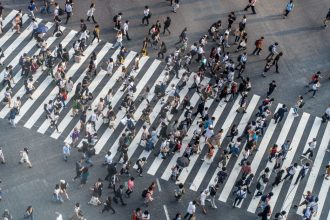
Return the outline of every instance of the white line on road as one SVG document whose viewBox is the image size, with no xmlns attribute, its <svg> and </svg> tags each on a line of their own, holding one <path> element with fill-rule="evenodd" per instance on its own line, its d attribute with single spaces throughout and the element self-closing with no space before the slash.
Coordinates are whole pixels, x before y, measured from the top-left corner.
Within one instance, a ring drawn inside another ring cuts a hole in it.
<svg viewBox="0 0 330 220">
<path fill-rule="evenodd" d="M 164 210 L 166 218 L 166 220 L 170 220 L 170 219 L 166 205 L 163 205 Z"/>
<path fill-rule="evenodd" d="M 156 178 L 156 184 L 157 182 L 159 192 L 163 191 L 162 190 L 159 180 L 159 178 Z"/>
</svg>

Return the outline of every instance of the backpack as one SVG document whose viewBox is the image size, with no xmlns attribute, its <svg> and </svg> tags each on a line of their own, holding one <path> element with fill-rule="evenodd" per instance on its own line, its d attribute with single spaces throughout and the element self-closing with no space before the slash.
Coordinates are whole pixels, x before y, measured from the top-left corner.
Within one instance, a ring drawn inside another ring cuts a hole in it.
<svg viewBox="0 0 330 220">
<path fill-rule="evenodd" d="M 185 114 L 184 112 L 184 117 L 186 117 L 187 118 L 189 114 L 189 110 L 186 110 Z"/>
<path fill-rule="evenodd" d="M 304 106 L 305 102 L 302 101 L 298 107 L 301 108 Z"/>
<path fill-rule="evenodd" d="M 146 196 L 148 192 L 147 188 L 146 190 L 145 188 L 142 192 L 141 196 L 144 198 L 146 198 Z"/>
<path fill-rule="evenodd" d="M 127 123 L 127 127 L 130 129 L 134 129 L 135 127 L 132 121 L 133 120 L 128 120 Z"/>
<path fill-rule="evenodd" d="M 136 85 L 133 85 L 132 88 L 133 93 L 135 93 L 137 90 Z"/>
<path fill-rule="evenodd" d="M 113 18 L 113 22 L 116 22 L 117 20 L 118 15 L 115 15 Z"/>
<path fill-rule="evenodd" d="M 266 201 L 267 197 L 267 195 L 262 195 L 261 197 L 261 201 L 264 202 Z"/>
<path fill-rule="evenodd" d="M 239 63 L 242 57 L 242 55 L 239 55 L 237 58 L 237 60 Z"/>
<path fill-rule="evenodd" d="M 60 16 L 64 15 L 64 10 L 61 8 L 59 8 L 58 13 L 59 17 Z"/>
<path fill-rule="evenodd" d="M 269 52 L 272 52 L 273 46 L 274 45 L 270 45 L 268 48 Z"/>
</svg>

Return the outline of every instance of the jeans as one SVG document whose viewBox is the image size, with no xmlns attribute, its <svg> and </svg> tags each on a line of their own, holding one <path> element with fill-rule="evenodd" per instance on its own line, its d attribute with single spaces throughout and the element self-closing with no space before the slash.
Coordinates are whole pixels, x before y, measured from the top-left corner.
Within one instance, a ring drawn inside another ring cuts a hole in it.
<svg viewBox="0 0 330 220">
<path fill-rule="evenodd" d="M 112 49 L 117 49 L 118 47 L 122 47 L 123 46 L 122 42 L 115 41 L 117 42 L 113 45 Z"/>
<path fill-rule="evenodd" d="M 25 214 L 24 216 L 24 219 L 27 219 L 34 220 L 33 213 L 29 214 Z"/>
</svg>

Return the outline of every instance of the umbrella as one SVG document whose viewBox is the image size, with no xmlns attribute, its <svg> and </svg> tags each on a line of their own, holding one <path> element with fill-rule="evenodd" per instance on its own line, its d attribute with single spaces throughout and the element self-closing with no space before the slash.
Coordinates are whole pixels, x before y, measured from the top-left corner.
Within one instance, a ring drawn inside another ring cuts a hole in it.
<svg viewBox="0 0 330 220">
<path fill-rule="evenodd" d="M 189 160 L 187 157 L 181 156 L 183 157 L 179 157 L 177 160 L 177 164 L 181 167 L 185 167 L 189 166 L 190 161 Z"/>
<path fill-rule="evenodd" d="M 39 24 L 37 30 L 38 33 L 46 33 L 48 31 L 48 27 L 46 26 L 44 25 L 46 24 Z"/>
</svg>

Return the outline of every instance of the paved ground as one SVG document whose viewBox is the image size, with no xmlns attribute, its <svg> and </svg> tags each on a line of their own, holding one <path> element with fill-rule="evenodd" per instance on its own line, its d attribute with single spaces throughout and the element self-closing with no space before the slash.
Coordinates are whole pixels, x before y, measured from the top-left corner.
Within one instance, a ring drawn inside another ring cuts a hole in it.
<svg viewBox="0 0 330 220">
<path fill-rule="evenodd" d="M 249 57 L 249 63 L 246 71 L 252 80 L 254 87 L 253 92 L 263 96 L 268 82 L 275 79 L 280 86 L 274 95 L 279 102 L 291 105 L 295 102 L 296 96 L 306 91 L 304 85 L 313 71 L 319 70 L 325 74 L 320 91 L 315 99 L 308 98 L 303 110 L 313 115 L 321 115 L 329 101 L 329 87 L 330 81 L 326 79 L 330 74 L 330 51 L 329 30 L 320 29 L 320 22 L 329 7 L 325 0 L 309 1 L 299 1 L 287 20 L 283 20 L 279 15 L 282 11 L 286 1 L 275 2 L 258 2 L 257 9 L 258 15 L 248 15 L 249 51 L 252 51 L 254 40 L 261 35 L 265 36 L 268 45 L 274 41 L 280 42 L 280 50 L 284 51 L 285 56 L 280 65 L 280 75 L 273 74 L 265 79 L 259 76 L 264 64 L 263 57 L 267 55 L 265 51 L 262 57 Z M 88 219 L 104 219 L 109 217 L 99 217 L 99 208 L 88 208 L 86 203 L 90 195 L 85 188 L 82 193 L 78 188 L 77 183 L 70 183 L 70 190 L 71 201 L 60 205 L 54 205 L 51 201 L 51 196 L 55 182 L 62 178 L 71 179 L 74 172 L 74 161 L 80 157 L 75 152 L 68 163 L 62 162 L 61 153 L 62 142 L 23 128 L 8 129 L 7 120 L 1 120 L 0 125 L 0 138 L 4 147 L 8 164 L 1 166 L 1 172 L 0 177 L 3 181 L 2 187 L 5 194 L 0 211 L 5 207 L 11 207 L 16 219 L 23 214 L 24 208 L 31 203 L 36 207 L 41 207 L 47 211 L 37 208 L 36 213 L 38 219 L 48 219 L 53 217 L 52 213 L 57 210 L 69 216 L 75 201 L 80 201 Z M 173 23 L 171 30 L 173 35 L 163 38 L 169 48 L 177 41 L 177 37 L 183 26 L 187 26 L 190 42 L 197 41 L 200 36 L 205 33 L 210 24 L 219 18 L 226 24 L 226 18 L 229 11 L 234 10 L 240 15 L 244 14 L 239 10 L 245 6 L 245 2 L 227 2 L 216 0 L 183 2 L 177 14 L 170 13 L 166 1 L 131 1 L 127 0 L 119 1 L 99 0 L 97 4 L 97 14 L 96 18 L 102 27 L 102 40 L 114 42 L 114 32 L 111 27 L 113 15 L 120 11 L 124 13 L 124 18 L 131 21 L 130 30 L 133 41 L 127 44 L 127 48 L 139 51 L 147 29 L 139 24 L 144 5 L 149 5 L 153 13 L 152 21 L 171 15 Z M 190 193 L 178 205 L 167 202 L 172 200 L 174 196 L 168 196 L 174 191 L 173 184 L 160 180 L 162 191 L 156 194 L 156 202 L 148 209 L 160 211 L 151 213 L 153 218 L 165 219 L 162 205 L 166 203 L 171 217 L 177 211 L 185 212 L 188 201 L 196 197 L 196 193 Z M 241 209 L 229 210 L 229 203 L 219 203 L 217 211 L 210 210 L 205 219 L 213 219 L 221 213 L 224 219 L 253 219 L 254 215 Z M 130 200 L 127 208 L 115 207 L 119 214 L 115 219 L 127 219 L 127 211 L 143 204 L 139 195 L 143 188 L 156 178 L 147 174 L 141 182 L 139 181 L 134 197 Z M 24 168 L 16 163 L 18 159 L 18 151 L 25 146 L 30 146 L 33 169 Z M 77 29 L 80 17 L 84 17 L 88 7 L 84 0 L 76 3 L 73 19 L 67 27 Z M 1 3 L 9 8 L 27 8 L 26 1 L 18 0 L 5 1 Z M 103 169 L 92 169 L 89 185 L 98 177 L 106 175 Z M 102 156 L 98 156 L 94 161 L 102 162 Z M 303 139 L 307 139 L 308 134 L 304 134 Z M 326 164 L 327 156 L 322 165 Z M 152 52 L 151 57 L 156 56 Z M 289 136 L 293 136 L 292 130 Z M 199 213 L 198 217 L 203 217 Z"/>
</svg>

